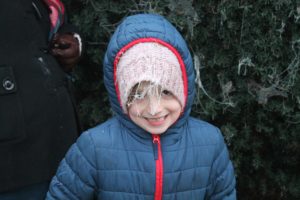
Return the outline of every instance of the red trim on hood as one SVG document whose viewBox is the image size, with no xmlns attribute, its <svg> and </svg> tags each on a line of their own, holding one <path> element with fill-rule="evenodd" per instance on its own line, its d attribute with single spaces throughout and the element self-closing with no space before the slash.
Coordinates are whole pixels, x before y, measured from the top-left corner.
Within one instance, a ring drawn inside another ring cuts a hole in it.
<svg viewBox="0 0 300 200">
<path fill-rule="evenodd" d="M 114 81 L 116 93 L 121 107 L 122 107 L 119 89 L 117 81 L 117 75 L 116 70 L 117 72 L 117 66 L 120 59 L 123 53 L 124 53 L 129 49 L 136 44 L 146 42 L 155 42 L 160 44 L 166 47 L 174 53 L 178 60 L 181 68 L 183 81 L 184 87 L 185 105 L 184 104 L 183 107 L 182 111 L 184 111 L 185 106 L 186 106 L 188 93 L 188 84 L 186 70 L 184 62 L 181 57 L 180 53 L 174 47 L 168 43 L 160 39 L 156 38 L 148 37 L 150 38 L 140 38 L 133 41 L 129 43 L 120 49 L 120 50 L 116 55 L 115 59 L 114 60 Z"/>
</svg>

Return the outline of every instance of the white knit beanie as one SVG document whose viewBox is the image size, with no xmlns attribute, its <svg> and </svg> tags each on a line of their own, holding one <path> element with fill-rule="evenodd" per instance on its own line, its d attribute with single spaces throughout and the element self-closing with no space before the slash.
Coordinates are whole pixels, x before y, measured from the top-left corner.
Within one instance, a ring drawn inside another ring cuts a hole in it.
<svg viewBox="0 0 300 200">
<path fill-rule="evenodd" d="M 118 85 L 120 95 L 121 105 L 125 113 L 127 113 L 127 109 L 126 105 L 129 96 L 132 89 L 135 85 L 144 81 L 148 81 L 155 85 L 159 85 L 163 90 L 167 90 L 173 94 L 179 101 L 183 109 L 185 104 L 184 87 L 181 68 L 178 60 L 174 53 L 166 47 L 160 44 L 153 42 L 144 42 L 136 44 L 122 54 L 119 61 L 117 65 L 116 73 L 116 77 Z"/>
</svg>

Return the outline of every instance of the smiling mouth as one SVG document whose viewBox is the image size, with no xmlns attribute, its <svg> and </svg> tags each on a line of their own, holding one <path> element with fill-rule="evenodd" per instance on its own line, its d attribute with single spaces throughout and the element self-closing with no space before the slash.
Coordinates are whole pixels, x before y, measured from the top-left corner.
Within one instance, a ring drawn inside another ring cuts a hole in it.
<svg viewBox="0 0 300 200">
<path fill-rule="evenodd" d="M 151 121 L 156 122 L 163 121 L 167 116 L 166 114 L 165 116 L 152 118 L 146 117 L 142 117 L 148 121 L 150 121 L 153 122 Z"/>
<path fill-rule="evenodd" d="M 156 126 L 160 126 L 164 124 L 166 119 L 168 115 L 164 115 L 166 116 L 151 118 L 152 117 L 147 118 L 149 117 L 143 117 L 149 124 L 150 125 L 155 127 Z"/>
</svg>

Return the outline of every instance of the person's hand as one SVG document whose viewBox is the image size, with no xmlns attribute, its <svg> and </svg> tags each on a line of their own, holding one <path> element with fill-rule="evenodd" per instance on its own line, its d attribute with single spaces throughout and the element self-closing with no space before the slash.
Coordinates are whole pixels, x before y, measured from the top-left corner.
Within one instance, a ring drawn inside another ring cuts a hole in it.
<svg viewBox="0 0 300 200">
<path fill-rule="evenodd" d="M 70 72 L 74 67 L 79 60 L 81 52 L 80 51 L 80 45 L 78 39 L 71 33 L 65 33 L 61 34 L 56 34 L 51 42 L 50 47 L 50 53 L 54 56 L 55 56 L 65 72 Z"/>
</svg>

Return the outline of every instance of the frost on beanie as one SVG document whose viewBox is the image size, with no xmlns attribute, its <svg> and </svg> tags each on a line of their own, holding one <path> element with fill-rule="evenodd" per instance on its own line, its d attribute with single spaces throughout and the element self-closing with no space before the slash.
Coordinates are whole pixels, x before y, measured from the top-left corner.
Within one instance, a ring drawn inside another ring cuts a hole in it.
<svg viewBox="0 0 300 200">
<path fill-rule="evenodd" d="M 136 44 L 122 54 L 119 61 L 117 65 L 116 74 L 116 78 L 118 85 L 120 95 L 121 105 L 125 113 L 127 113 L 126 103 L 127 103 L 130 94 L 133 87 L 138 84 L 144 81 L 150 82 L 151 84 L 159 86 L 164 90 L 167 90 L 173 94 L 179 101 L 183 108 L 185 104 L 184 88 L 181 68 L 177 58 L 173 52 L 166 47 L 160 44 L 153 42 L 144 42 Z"/>
</svg>

